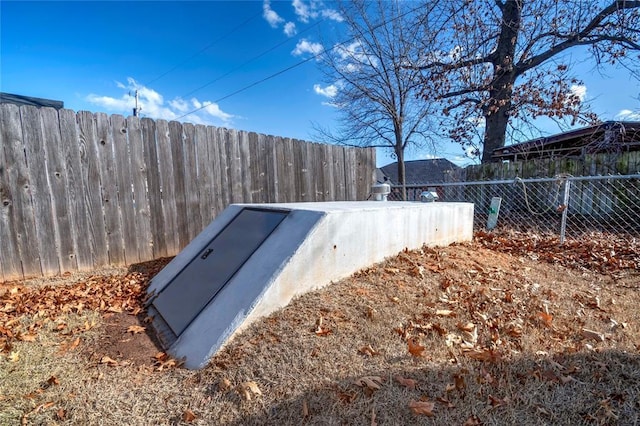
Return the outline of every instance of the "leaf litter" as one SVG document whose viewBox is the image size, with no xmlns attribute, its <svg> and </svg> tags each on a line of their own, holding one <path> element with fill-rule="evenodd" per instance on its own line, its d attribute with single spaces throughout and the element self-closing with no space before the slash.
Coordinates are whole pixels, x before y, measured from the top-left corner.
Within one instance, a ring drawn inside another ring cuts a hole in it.
<svg viewBox="0 0 640 426">
<path fill-rule="evenodd" d="M 321 290 L 299 297 L 284 309 L 257 322 L 231 341 L 203 371 L 185 371 L 150 340 L 142 310 L 145 286 L 161 264 L 115 274 L 32 284 L 28 282 L 0 283 L 0 380 L 11 384 L 0 389 L 0 423 L 130 424 L 137 423 L 172 424 L 178 419 L 186 423 L 249 424 L 318 424 L 335 423 L 410 424 L 432 416 L 437 424 L 607 424 L 640 422 L 640 360 L 638 247 L 609 237 L 560 245 L 551 238 L 509 232 L 504 234 L 477 233 L 474 243 L 407 251 Z"/>
</svg>

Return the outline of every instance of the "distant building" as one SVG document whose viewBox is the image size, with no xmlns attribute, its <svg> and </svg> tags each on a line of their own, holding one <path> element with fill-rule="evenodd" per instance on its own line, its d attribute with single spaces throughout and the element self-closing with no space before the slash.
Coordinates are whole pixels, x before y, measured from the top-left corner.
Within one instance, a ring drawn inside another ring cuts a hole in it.
<svg viewBox="0 0 640 426">
<path fill-rule="evenodd" d="M 576 157 L 583 157 L 588 154 L 640 151 L 640 122 L 608 121 L 599 125 L 582 128 L 542 138 L 538 138 L 525 142 L 499 148 L 493 151 L 492 157 L 499 161 L 513 161 L 543 158 Z"/>
<path fill-rule="evenodd" d="M 405 161 L 405 181 L 408 185 L 412 184 L 441 183 L 445 181 L 445 175 L 452 170 L 460 169 L 459 167 L 447 159 L 441 158 L 437 159 Z M 397 162 L 394 162 L 378 169 L 377 176 L 377 181 L 382 182 L 385 176 L 389 180 L 391 185 L 399 185 L 400 181 L 398 177 Z"/>
<path fill-rule="evenodd" d="M 64 103 L 61 101 L 26 96 L 14 94 L 0 92 L 0 103 L 8 103 L 15 104 L 20 106 L 25 105 L 29 105 L 39 107 L 51 107 L 56 109 L 60 109 L 64 108 Z"/>
<path fill-rule="evenodd" d="M 407 200 L 412 201 L 420 200 L 420 194 L 424 191 L 436 191 L 441 198 L 442 196 L 442 189 L 438 184 L 442 183 L 446 181 L 446 175 L 453 170 L 459 169 L 459 167 L 447 159 L 438 159 L 405 161 L 405 184 L 410 186 L 407 190 Z M 397 162 L 393 162 L 376 170 L 376 176 L 378 183 L 386 182 L 392 185 L 392 191 L 389 196 L 389 200 L 401 200 L 402 196 L 401 191 L 397 168 Z"/>
</svg>

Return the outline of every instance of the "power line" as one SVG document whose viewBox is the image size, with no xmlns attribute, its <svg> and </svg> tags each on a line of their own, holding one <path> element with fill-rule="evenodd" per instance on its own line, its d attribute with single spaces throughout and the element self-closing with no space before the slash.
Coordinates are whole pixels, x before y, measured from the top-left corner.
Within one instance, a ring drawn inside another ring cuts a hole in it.
<svg viewBox="0 0 640 426">
<path fill-rule="evenodd" d="M 188 62 L 213 46 L 226 38 L 247 24 L 254 19 L 262 14 L 261 11 L 256 14 L 250 17 L 220 37 L 216 39 L 200 50 L 162 74 L 150 81 L 145 84 L 146 87 L 159 80 Z"/>
<path fill-rule="evenodd" d="M 183 98 L 184 98 L 218 81 L 240 69 L 246 65 L 260 58 L 273 51 L 292 40 L 291 38 L 288 38 L 270 48 L 265 51 L 234 68 L 210 81 L 199 87 L 181 96 Z M 299 34 L 302 34 L 317 26 L 325 20 L 320 20 L 301 31 Z"/>
<path fill-rule="evenodd" d="M 288 67 L 248 85 L 243 87 L 212 102 L 214 105 L 233 96 L 280 75 L 321 56 L 326 51 L 322 50 L 322 51 L 307 58 Z M 384 21 L 372 27 L 368 32 L 372 32 L 377 29 L 387 24 L 404 17 L 424 7 L 421 4 L 420 6 L 410 10 L 387 21 Z M 212 104 L 207 104 L 197 108 L 176 118 L 176 120 L 179 120 L 203 109 Z M 357 35 L 347 40 L 337 44 L 330 49 L 332 50 L 339 46 L 343 46 L 352 42 L 357 39 Z"/>
</svg>

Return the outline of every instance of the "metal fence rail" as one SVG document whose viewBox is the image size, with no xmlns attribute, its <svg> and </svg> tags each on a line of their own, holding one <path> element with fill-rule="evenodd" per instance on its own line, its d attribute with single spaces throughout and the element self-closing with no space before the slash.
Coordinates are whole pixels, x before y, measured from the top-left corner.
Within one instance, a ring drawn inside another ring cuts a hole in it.
<svg viewBox="0 0 640 426">
<path fill-rule="evenodd" d="M 553 178 L 504 180 L 411 185 L 407 186 L 407 200 L 419 200 L 422 191 L 434 190 L 438 193 L 439 201 L 456 201 L 473 202 L 475 206 L 474 228 L 479 229 L 486 228 L 490 212 L 492 198 L 497 197 L 502 200 L 498 214 L 497 227 L 559 235 L 561 242 L 566 238 L 579 238 L 587 233 L 594 232 L 612 233 L 627 239 L 640 239 L 640 174 L 629 175 L 595 176 L 583 177 L 561 176 Z M 400 187 L 393 187 L 389 200 L 401 200 Z"/>
</svg>

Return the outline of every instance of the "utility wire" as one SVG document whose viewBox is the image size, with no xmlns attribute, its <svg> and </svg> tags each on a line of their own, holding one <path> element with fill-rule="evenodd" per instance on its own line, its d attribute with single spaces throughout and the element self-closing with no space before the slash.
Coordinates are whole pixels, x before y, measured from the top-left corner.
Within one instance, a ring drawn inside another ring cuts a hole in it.
<svg viewBox="0 0 640 426">
<path fill-rule="evenodd" d="M 321 56 L 326 51 L 322 50 L 322 51 L 307 58 L 288 67 L 241 88 L 218 99 L 213 101 L 211 104 L 204 105 L 180 116 L 175 119 L 179 120 L 203 109 L 212 104 L 216 104 L 233 96 L 271 79 L 295 68 Z M 384 21 L 374 26 L 367 32 L 371 32 L 387 24 L 404 17 L 424 7 L 421 4 L 420 6 L 410 10 L 398 16 L 387 21 Z M 358 36 L 354 36 L 347 40 L 337 44 L 329 50 L 333 50 L 340 46 L 343 46 L 356 40 Z"/>
<path fill-rule="evenodd" d="M 216 39 L 200 50 L 162 74 L 152 80 L 147 82 L 144 86 L 148 86 L 153 83 L 159 80 L 188 62 L 194 58 L 201 54 L 229 36 L 244 26 L 254 19 L 262 14 L 261 11 L 256 14 L 250 17 L 232 29 L 228 32 Z"/>
<path fill-rule="evenodd" d="M 180 97 L 185 98 L 190 95 L 218 81 L 240 69 L 250 63 L 260 58 L 273 51 L 292 40 L 291 38 L 288 38 L 270 48 L 265 51 L 234 68 L 210 81 Z M 308 31 L 317 26 L 324 21 L 324 19 L 318 21 L 304 29 L 298 34 L 300 35 Z"/>
</svg>

